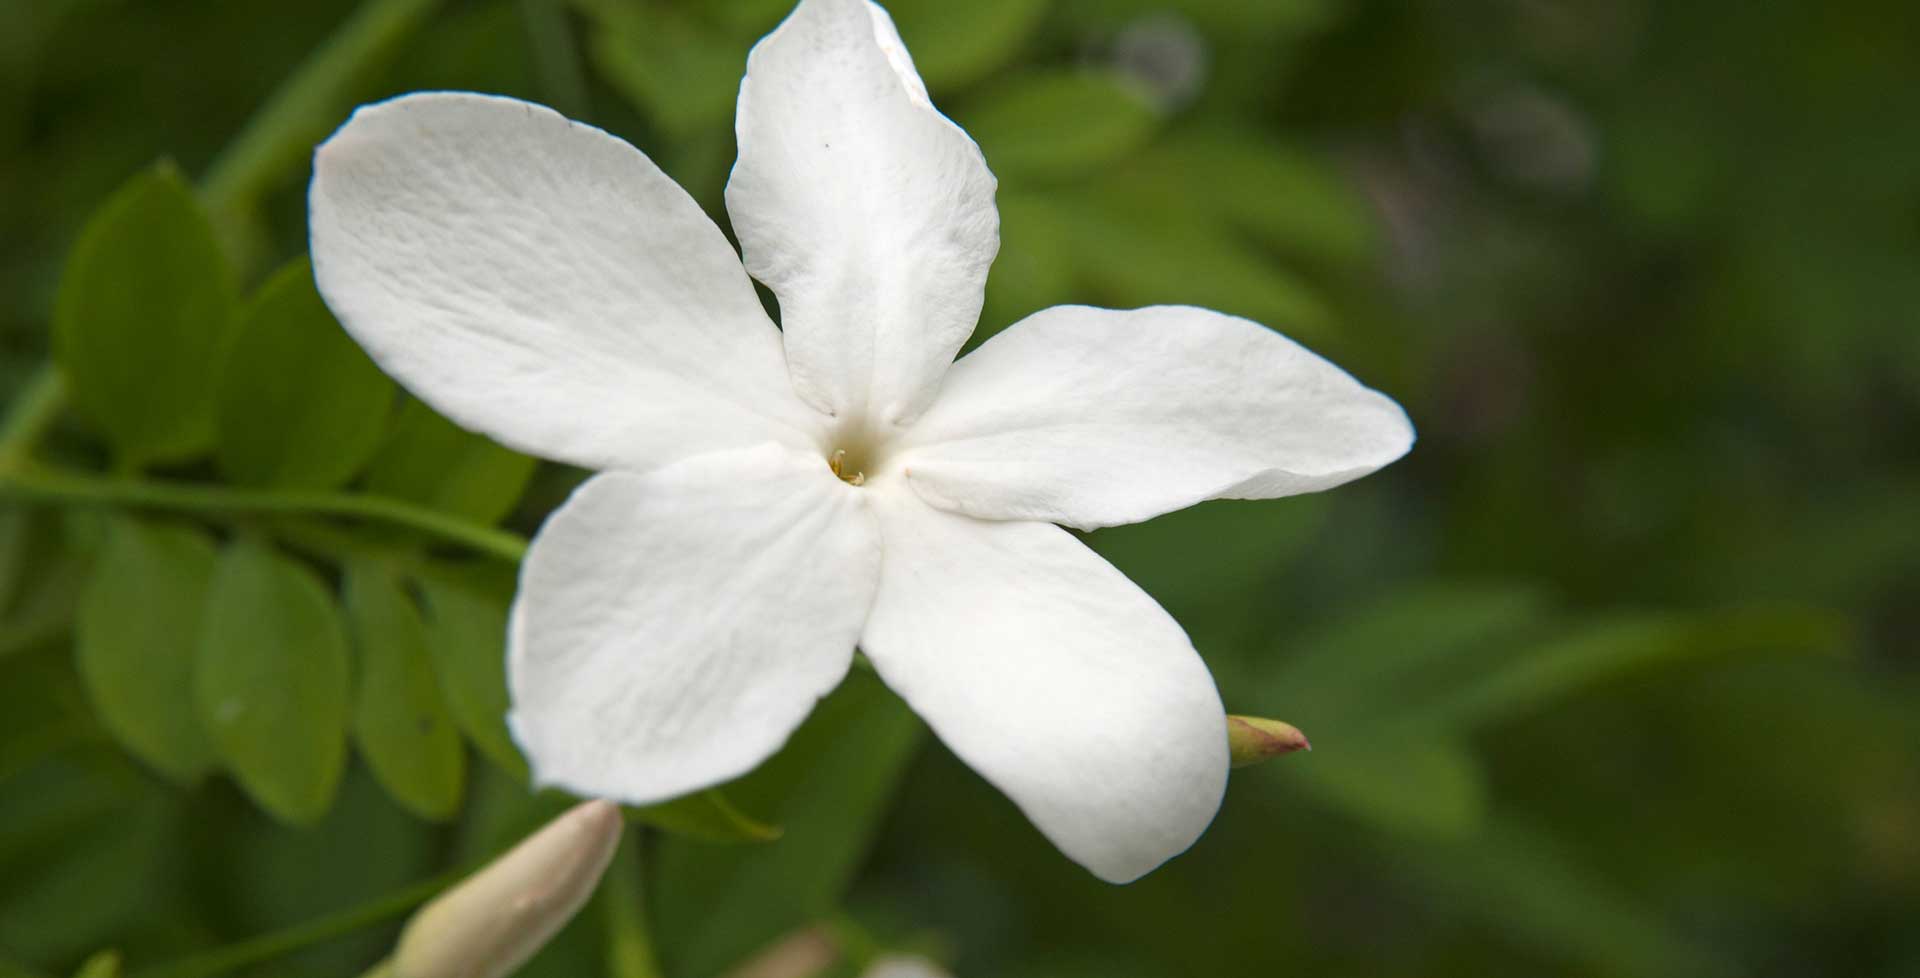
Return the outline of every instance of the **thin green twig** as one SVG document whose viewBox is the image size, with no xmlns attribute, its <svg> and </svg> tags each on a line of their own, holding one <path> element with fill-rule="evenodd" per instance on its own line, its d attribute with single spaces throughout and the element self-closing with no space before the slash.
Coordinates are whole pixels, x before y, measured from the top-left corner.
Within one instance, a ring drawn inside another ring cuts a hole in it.
<svg viewBox="0 0 1920 978">
<path fill-rule="evenodd" d="M 510 563 L 517 563 L 525 556 L 527 539 L 509 531 L 474 523 L 407 502 L 374 495 L 304 490 L 270 490 L 172 482 L 142 478 L 116 478 L 41 465 L 17 464 L 0 470 L 0 495 L 61 504 L 98 504 L 173 511 L 224 514 L 299 514 L 356 518 L 414 530 Z"/>
<path fill-rule="evenodd" d="M 342 936 L 402 915 L 435 895 L 460 877 L 461 873 L 451 872 L 422 881 L 357 907 L 276 932 L 191 956 L 170 964 L 132 972 L 129 978 L 212 978 Z"/>
</svg>

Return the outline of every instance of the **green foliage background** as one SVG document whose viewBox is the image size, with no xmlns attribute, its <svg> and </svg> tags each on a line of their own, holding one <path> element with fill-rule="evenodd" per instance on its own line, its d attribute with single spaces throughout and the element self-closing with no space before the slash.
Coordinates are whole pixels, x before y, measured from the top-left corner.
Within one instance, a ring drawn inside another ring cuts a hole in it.
<svg viewBox="0 0 1920 978">
<path fill-rule="evenodd" d="M 602 894 L 528 974 L 714 977 L 795 927 L 822 925 L 853 966 L 884 947 L 917 949 L 969 976 L 1920 975 L 1920 122 L 1920 8 L 1897 0 L 1464 0 L 897 0 L 889 5 L 938 102 L 977 137 L 1000 178 L 1004 235 L 981 336 L 1051 303 L 1193 302 L 1256 318 L 1306 342 L 1404 403 L 1422 435 L 1410 458 L 1327 496 L 1202 507 L 1088 539 L 1186 624 L 1234 712 L 1286 718 L 1309 731 L 1315 752 L 1236 772 L 1219 820 L 1192 851 L 1136 885 L 1109 888 L 1064 859 L 867 675 L 857 673 L 778 759 L 725 790 L 644 812 Z M 499 636 L 516 548 L 580 476 L 510 454 L 405 401 L 330 322 L 303 267 L 305 152 L 358 102 L 423 87 L 477 89 L 542 100 L 639 144 L 722 221 L 733 99 L 747 47 L 785 12 L 786 0 L 374 0 L 241 4 L 198 0 L 0 1 L 0 387 L 14 419 L 31 412 L 56 357 L 70 396 L 29 453 L 0 440 L 0 974 L 65 974 L 110 947 L 139 975 L 354 975 L 381 954 L 413 884 L 480 860 L 565 802 L 530 795 L 500 720 Z M 205 955 L 255 934 L 375 921 L 263 965 Z M 361 47 L 351 71 L 264 103 L 341 31 Z"/>
</svg>

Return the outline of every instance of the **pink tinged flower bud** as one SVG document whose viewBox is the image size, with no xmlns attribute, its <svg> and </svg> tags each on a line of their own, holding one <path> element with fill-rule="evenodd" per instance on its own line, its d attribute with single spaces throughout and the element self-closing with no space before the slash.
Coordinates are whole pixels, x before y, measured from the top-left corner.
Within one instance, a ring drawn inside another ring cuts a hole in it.
<svg viewBox="0 0 1920 978">
<path fill-rule="evenodd" d="M 395 978 L 502 978 L 520 967 L 569 921 L 591 895 L 616 850 L 623 824 L 618 805 L 597 799 L 575 806 L 419 911 L 403 930 L 392 964 Z"/>
<path fill-rule="evenodd" d="M 1235 715 L 1229 715 L 1227 719 L 1231 764 L 1235 768 L 1247 766 L 1278 756 L 1311 749 L 1308 739 L 1298 728 L 1278 720 Z"/>
</svg>

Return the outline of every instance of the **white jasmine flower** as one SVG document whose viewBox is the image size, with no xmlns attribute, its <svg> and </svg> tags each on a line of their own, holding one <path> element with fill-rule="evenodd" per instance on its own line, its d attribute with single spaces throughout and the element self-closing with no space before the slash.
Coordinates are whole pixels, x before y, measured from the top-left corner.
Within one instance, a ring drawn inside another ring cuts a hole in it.
<svg viewBox="0 0 1920 978">
<path fill-rule="evenodd" d="M 856 645 L 956 754 L 1000 788 L 1068 855 L 1108 881 L 1131 881 L 1191 844 L 1216 812 L 1229 768 L 1225 714 L 1209 673 L 1181 629 L 1153 600 L 1066 531 L 1134 522 L 1209 499 L 1277 497 L 1327 488 L 1376 470 L 1407 451 L 1413 433 L 1397 405 L 1291 341 L 1252 322 L 1185 306 L 1116 311 L 1073 306 L 1042 310 L 950 364 L 975 324 L 998 239 L 995 181 L 973 140 L 934 108 L 887 14 L 865 0 L 807 0 L 751 53 L 737 108 L 739 155 L 725 197 L 745 262 L 695 203 L 635 147 L 535 104 L 470 94 L 422 93 L 362 108 L 317 153 L 309 203 L 317 284 L 340 320 L 386 370 L 447 417 L 521 451 L 598 470 L 543 526 L 523 567 L 508 648 L 513 730 L 541 783 L 639 805 L 730 780 L 767 758 L 848 670 Z M 767 319 L 748 275 L 778 297 L 782 327 Z"/>
</svg>

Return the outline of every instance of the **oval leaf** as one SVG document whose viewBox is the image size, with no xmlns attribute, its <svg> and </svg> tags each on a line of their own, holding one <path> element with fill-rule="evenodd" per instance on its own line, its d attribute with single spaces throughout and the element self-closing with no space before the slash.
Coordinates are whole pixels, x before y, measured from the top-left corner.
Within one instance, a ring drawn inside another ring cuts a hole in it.
<svg viewBox="0 0 1920 978">
<path fill-rule="evenodd" d="M 288 822 L 311 823 L 327 812 L 343 772 L 349 707 L 349 661 L 346 634 L 331 595 L 313 572 L 257 542 L 242 540 L 227 549 L 215 571 L 203 628 L 195 677 L 195 700 L 204 727 L 243 788 L 270 813 Z"/>
<path fill-rule="evenodd" d="M 75 649 L 79 674 L 104 725 L 126 749 L 171 779 L 190 783 L 216 764 L 215 752 L 192 708 L 195 657 L 216 560 L 216 547 L 204 532 L 190 527 L 152 524 L 129 518 L 112 520 L 104 550 L 82 593 L 76 625 Z"/>
<path fill-rule="evenodd" d="M 309 263 L 302 258 L 275 274 L 248 305 L 219 377 L 216 414 L 218 438 L 217 456 L 223 470 L 237 482 L 276 487 L 330 488 L 344 483 L 371 458 L 382 438 L 396 389 L 336 321 L 317 294 Z"/>
<path fill-rule="evenodd" d="M 343 606 L 358 655 L 359 667 L 353 723 L 354 736 L 376 779 L 403 806 L 428 819 L 450 818 L 459 808 L 464 785 L 466 758 L 464 745 L 448 711 L 427 650 L 426 629 L 418 610 L 389 571 L 378 564 L 362 563 L 347 568 Z"/>
<path fill-rule="evenodd" d="M 228 268 L 208 220 L 175 168 L 163 163 L 133 178 L 101 207 L 82 232 L 63 274 L 56 308 L 55 352 L 77 407 L 101 429 L 118 457 L 132 465 L 193 456 L 211 446 L 215 365 L 236 321 L 236 297 Z"/>
<path fill-rule="evenodd" d="M 463 430 L 418 401 L 409 401 L 401 410 L 392 433 L 370 468 L 366 485 L 372 493 L 415 502 L 480 523 L 493 524 L 506 515 L 522 495 L 537 461 L 502 447 L 481 436 Z"/>
<path fill-rule="evenodd" d="M 430 575 L 418 579 L 425 602 L 426 642 L 453 718 L 484 756 L 523 783 L 529 778 L 528 766 L 514 744 L 505 722 L 509 704 L 505 672 L 506 600 L 476 586 Z"/>
<path fill-rule="evenodd" d="M 1131 83 L 1115 73 L 1095 71 L 1065 71 L 1029 77 L 1002 89 L 973 107 L 960 121 L 978 142 L 994 170 L 1003 180 L 1071 178 L 1120 158 L 1146 143 L 1154 134 L 1161 118 L 1158 109 Z"/>
</svg>

